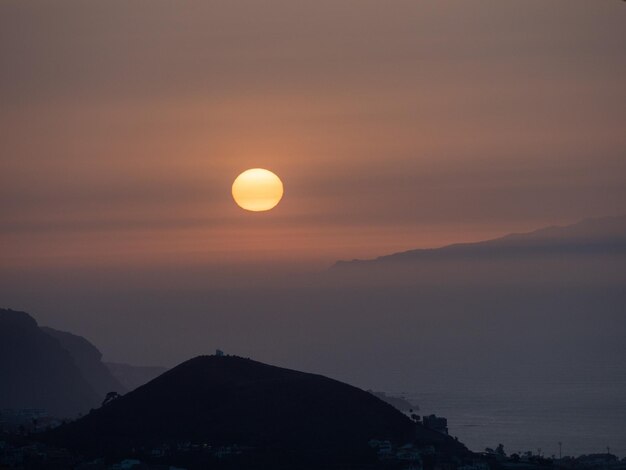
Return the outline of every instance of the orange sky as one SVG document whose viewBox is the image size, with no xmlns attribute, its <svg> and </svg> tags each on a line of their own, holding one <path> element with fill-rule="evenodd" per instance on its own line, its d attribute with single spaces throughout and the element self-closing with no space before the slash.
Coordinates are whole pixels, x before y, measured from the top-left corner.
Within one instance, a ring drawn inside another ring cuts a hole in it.
<svg viewBox="0 0 626 470">
<path fill-rule="evenodd" d="M 473 240 L 594 216 L 626 213 L 626 9 L 621 1 L 560 0 L 486 1 L 315 1 L 224 2 L 151 0 L 92 2 L 7 0 L 0 3 L 0 226 L 1 260 L 4 266 L 97 265 L 276 262 L 323 266 L 339 259 L 376 256 L 400 250 Z M 241 170 L 260 166 L 276 172 L 286 185 L 283 201 L 270 213 L 252 214 L 237 208 L 230 197 L 230 184 Z"/>
</svg>

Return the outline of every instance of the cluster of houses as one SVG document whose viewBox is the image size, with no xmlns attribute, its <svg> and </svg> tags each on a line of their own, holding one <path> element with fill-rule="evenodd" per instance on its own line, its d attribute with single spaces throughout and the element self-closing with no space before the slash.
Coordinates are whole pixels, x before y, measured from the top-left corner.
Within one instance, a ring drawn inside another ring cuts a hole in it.
<svg viewBox="0 0 626 470">
<path fill-rule="evenodd" d="M 369 441 L 369 446 L 376 450 L 378 459 L 382 461 L 404 461 L 412 464 L 407 467 L 416 470 L 421 470 L 423 467 L 423 457 L 427 456 L 434 455 L 435 451 L 434 447 L 430 446 L 419 448 L 412 444 L 408 444 L 400 446 L 396 446 L 389 440 L 383 440 L 373 439 Z"/>
<path fill-rule="evenodd" d="M 157 464 L 145 462 L 166 462 L 176 456 L 193 455 L 228 461 L 254 449 L 235 445 L 227 446 L 214 446 L 207 443 L 184 442 L 163 444 L 150 449 L 142 449 L 138 454 L 147 461 L 134 458 L 125 459 L 113 464 L 105 464 L 103 459 L 84 461 L 65 450 L 34 442 L 29 439 L 29 434 L 58 426 L 61 422 L 49 417 L 45 410 L 37 409 L 0 410 L 0 469 L 47 468 L 71 468 L 77 470 L 185 470 L 165 464 Z M 507 455 L 500 444 L 495 450 L 487 449 L 482 453 L 469 454 L 464 460 L 438 453 L 433 446 L 420 446 L 411 443 L 399 445 L 389 440 L 373 439 L 368 444 L 375 450 L 379 461 L 386 468 L 405 470 L 543 470 L 549 467 L 554 470 L 626 470 L 626 458 L 621 460 L 609 452 L 576 457 L 548 458 L 531 452 Z M 412 419 L 424 427 L 448 435 L 447 419 L 435 415 L 423 416 L 411 415 Z"/>
<path fill-rule="evenodd" d="M 424 446 L 419 446 L 411 443 L 402 445 L 394 445 L 390 440 L 380 440 L 374 439 L 369 441 L 369 445 L 376 450 L 379 461 L 398 464 L 392 468 L 398 468 L 402 470 L 422 470 L 426 469 L 445 470 L 492 470 L 487 462 L 479 456 L 473 457 L 469 456 L 463 459 L 459 457 L 438 453 L 433 445 Z"/>
<path fill-rule="evenodd" d="M 74 468 L 77 463 L 77 459 L 71 453 L 66 450 L 52 447 L 37 443 L 32 443 L 12 442 L 4 440 L 0 436 L 0 468 L 15 468 L 19 469 L 24 468 Z"/>
<path fill-rule="evenodd" d="M 4 409 L 0 410 L 0 432 L 4 432 L 16 434 L 25 434 L 42 431 L 56 427 L 63 423 L 61 420 L 51 417 L 47 411 L 43 409 L 33 408 L 25 409 Z"/>
<path fill-rule="evenodd" d="M 242 454 L 250 448 L 236 445 L 220 446 L 214 446 L 207 443 L 194 443 L 190 441 L 186 441 L 173 444 L 165 444 L 143 451 L 152 458 L 162 459 L 176 454 L 195 453 L 200 453 L 206 456 L 211 456 L 220 459 L 224 459 L 234 457 Z"/>
</svg>

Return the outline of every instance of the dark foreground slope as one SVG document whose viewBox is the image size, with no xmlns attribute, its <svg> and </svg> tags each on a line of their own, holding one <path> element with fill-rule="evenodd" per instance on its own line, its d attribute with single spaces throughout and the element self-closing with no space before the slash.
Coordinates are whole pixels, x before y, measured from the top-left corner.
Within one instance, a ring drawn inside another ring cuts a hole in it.
<svg viewBox="0 0 626 470">
<path fill-rule="evenodd" d="M 34 319 L 26 313 L 17 311 L 0 309 L 0 408 L 41 408 L 58 417 L 73 417 L 78 413 L 99 405 L 101 399 L 81 373 L 69 352 L 64 349 L 58 341 L 41 330 Z"/>
<path fill-rule="evenodd" d="M 186 441 L 207 443 L 213 445 L 235 444 L 279 451 L 312 453 L 346 459 L 367 454 L 367 442 L 373 438 L 385 438 L 403 442 L 415 439 L 441 446 L 463 450 L 462 446 L 446 436 L 415 426 L 409 419 L 389 405 L 360 389 L 320 376 L 276 367 L 237 357 L 200 356 L 190 360 L 167 372 L 147 384 L 91 413 L 86 417 L 57 429 L 46 437 L 50 442 L 93 455 L 106 456 L 117 455 L 130 449 Z"/>
</svg>

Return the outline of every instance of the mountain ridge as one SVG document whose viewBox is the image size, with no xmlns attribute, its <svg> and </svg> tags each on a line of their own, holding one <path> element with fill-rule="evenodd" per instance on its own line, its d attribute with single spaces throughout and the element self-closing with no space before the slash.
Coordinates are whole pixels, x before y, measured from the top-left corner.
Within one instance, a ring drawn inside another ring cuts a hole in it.
<svg viewBox="0 0 626 470">
<path fill-rule="evenodd" d="M 71 355 L 58 340 L 41 330 L 34 318 L 25 312 L 8 309 L 0 309 L 0 385 L 0 408 L 41 408 L 58 417 L 69 417 L 99 405 L 101 400 L 95 390 L 83 376 Z"/>
<path fill-rule="evenodd" d="M 50 327 L 40 327 L 40 330 L 54 338 L 60 343 L 62 347 L 69 352 L 83 376 L 99 395 L 102 399 L 110 392 L 125 393 L 129 390 L 121 384 L 102 360 L 102 354 L 96 346 L 84 337 L 68 332 L 54 329 Z"/>
<path fill-rule="evenodd" d="M 101 351 L 87 339 L 79 335 L 45 326 L 40 326 L 34 317 L 25 312 L 9 309 L 0 309 L 0 391 L 0 408 L 40 408 L 59 418 L 74 417 L 100 405 L 109 392 L 125 393 L 153 379 L 167 369 L 159 367 L 133 366 L 126 364 L 104 363 Z M 72 386 L 78 387 L 81 397 L 74 396 Z M 59 378 L 44 371 L 57 370 Z M 73 383 L 63 384 L 64 378 Z M 39 379 L 34 371 L 39 371 Z"/>
<path fill-rule="evenodd" d="M 461 242 L 434 248 L 411 249 L 367 259 L 340 260 L 331 266 L 330 270 L 371 264 L 397 262 L 405 262 L 422 257 L 426 258 L 464 255 L 468 256 L 493 255 L 521 255 L 551 253 L 572 254 L 626 252 L 626 215 L 586 218 L 573 224 L 548 226 L 528 232 L 512 233 L 503 236 L 476 242 Z"/>
</svg>

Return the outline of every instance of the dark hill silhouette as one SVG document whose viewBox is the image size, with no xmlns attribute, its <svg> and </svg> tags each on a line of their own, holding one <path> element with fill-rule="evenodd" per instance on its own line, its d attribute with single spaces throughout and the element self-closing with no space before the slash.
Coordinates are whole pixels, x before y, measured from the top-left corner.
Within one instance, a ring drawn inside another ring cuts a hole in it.
<svg viewBox="0 0 626 470">
<path fill-rule="evenodd" d="M 110 371 L 113 376 L 128 390 L 133 390 L 157 377 L 168 370 L 167 368 L 158 366 L 139 366 L 121 363 L 114 363 L 108 362 L 104 364 Z"/>
<path fill-rule="evenodd" d="M 101 399 L 83 376 L 71 356 L 56 339 L 45 333 L 39 328 L 36 321 L 26 313 L 12 310 L 0 309 L 0 408 L 41 408 L 58 417 L 73 417 L 78 413 L 99 405 Z"/>
<path fill-rule="evenodd" d="M 464 447 L 449 437 L 417 426 L 404 415 L 371 394 L 349 385 L 321 376 L 276 367 L 237 357 L 200 356 L 183 363 L 145 385 L 78 420 L 52 431 L 46 438 L 52 443 L 94 455 L 118 455 L 132 448 L 170 442 L 190 441 L 217 444 L 237 444 L 276 450 L 286 450 L 353 460 L 359 455 L 371 455 L 367 443 L 372 438 L 387 438 L 399 441 L 417 440 L 455 451 L 465 451 Z"/>
<path fill-rule="evenodd" d="M 108 392 L 114 391 L 120 393 L 125 393 L 128 389 L 121 384 L 114 376 L 109 369 L 102 361 L 102 353 L 91 343 L 83 337 L 67 332 L 57 330 L 47 327 L 41 327 L 40 330 L 58 340 L 62 347 L 69 352 L 84 377 L 102 400 Z"/>
</svg>

